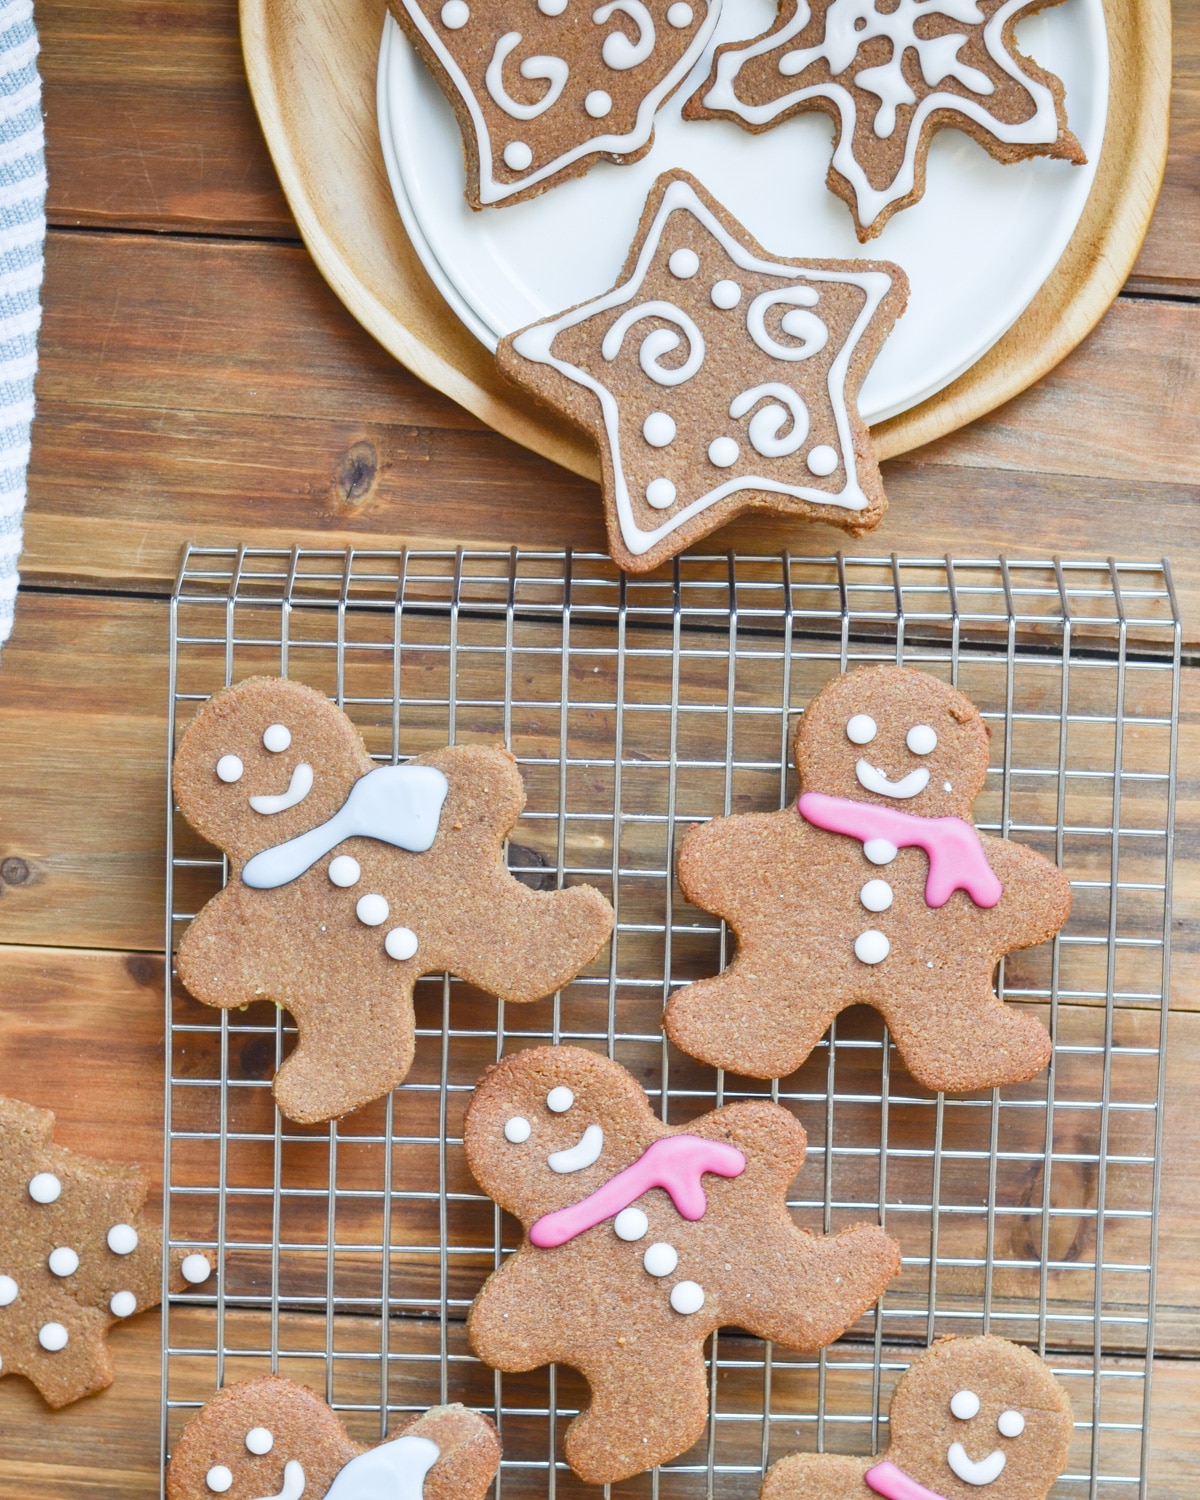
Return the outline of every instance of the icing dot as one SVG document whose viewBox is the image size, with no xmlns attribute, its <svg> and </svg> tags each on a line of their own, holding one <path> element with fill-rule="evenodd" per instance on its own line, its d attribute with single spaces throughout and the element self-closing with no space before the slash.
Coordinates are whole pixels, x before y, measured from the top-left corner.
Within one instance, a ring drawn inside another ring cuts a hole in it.
<svg viewBox="0 0 1200 1500">
<path fill-rule="evenodd" d="M 531 149 L 526 143 L 519 141 L 514 141 L 506 145 L 503 152 L 503 158 L 505 163 L 511 170 L 519 172 L 527 169 L 532 164 L 533 154 Z"/>
<path fill-rule="evenodd" d="M 575 1101 L 575 1097 L 572 1091 L 568 1087 L 560 1085 L 552 1089 L 548 1094 L 546 1100 L 547 1107 L 553 1112 L 561 1114 L 567 1112 L 572 1106 Z"/>
<path fill-rule="evenodd" d="M 232 754 L 228 754 L 221 757 L 216 764 L 216 774 L 223 783 L 234 783 L 241 779 L 244 772 L 244 766 L 240 758 Z"/>
<path fill-rule="evenodd" d="M 952 783 L 946 780 L 943 784 L 943 790 L 948 793 L 953 791 Z"/>
<path fill-rule="evenodd" d="M 597 89 L 588 93 L 584 102 L 584 109 L 590 117 L 598 119 L 606 116 L 611 112 L 613 102 L 611 97 L 606 91 Z"/>
<path fill-rule="evenodd" d="M 201 1284 L 208 1279 L 212 1271 L 211 1265 L 207 1257 L 199 1253 L 192 1253 L 184 1258 L 181 1265 L 181 1272 L 187 1282 L 194 1285 Z"/>
<path fill-rule="evenodd" d="M 232 1487 L 233 1481 L 233 1475 L 229 1468 L 223 1465 L 215 1465 L 206 1472 L 205 1482 L 208 1489 L 215 1493 L 224 1493 Z"/>
<path fill-rule="evenodd" d="M 109 1249 L 117 1255 L 128 1255 L 137 1249 L 139 1241 L 137 1231 L 130 1225 L 122 1223 L 111 1226 L 108 1232 L 106 1239 Z"/>
<path fill-rule="evenodd" d="M 18 1285 L 12 1277 L 7 1275 L 0 1275 L 0 1307 L 9 1305 L 18 1297 Z"/>
<path fill-rule="evenodd" d="M 721 437 L 716 439 L 709 445 L 708 452 L 709 461 L 715 466 L 726 469 L 736 463 L 740 451 L 739 446 L 735 440 L 729 437 Z"/>
<path fill-rule="evenodd" d="M 898 851 L 897 847 L 884 838 L 872 838 L 865 842 L 863 848 L 865 857 L 872 863 L 878 865 L 885 865 L 890 863 L 896 858 Z"/>
<path fill-rule="evenodd" d="M 55 1202 L 60 1196 L 62 1189 L 61 1181 L 53 1174 L 46 1171 L 35 1175 L 29 1182 L 28 1189 L 30 1197 L 39 1204 L 49 1204 Z"/>
<path fill-rule="evenodd" d="M 274 1438 L 270 1430 L 264 1427 L 256 1427 L 248 1432 L 245 1438 L 245 1445 L 248 1451 L 254 1455 L 261 1456 L 270 1452 L 274 1445 Z"/>
<path fill-rule="evenodd" d="M 678 1262 L 678 1255 L 673 1246 L 663 1242 L 656 1242 L 647 1248 L 643 1258 L 643 1264 L 646 1271 L 654 1277 L 662 1277 L 670 1274 L 676 1269 Z"/>
<path fill-rule="evenodd" d="M 79 1257 L 73 1248 L 63 1246 L 55 1249 L 50 1253 L 47 1263 L 50 1270 L 56 1277 L 64 1277 L 72 1275 L 79 1267 Z"/>
<path fill-rule="evenodd" d="M 855 714 L 848 722 L 846 726 L 846 735 L 854 744 L 861 745 L 869 743 L 875 738 L 877 731 L 877 726 L 873 718 L 865 714 Z"/>
<path fill-rule="evenodd" d="M 39 1328 L 38 1341 L 42 1348 L 51 1353 L 61 1351 L 69 1343 L 69 1334 L 65 1326 L 57 1322 L 48 1322 Z"/>
<path fill-rule="evenodd" d="M 368 926 L 378 926 L 386 920 L 389 914 L 389 907 L 387 901 L 382 895 L 371 893 L 361 897 L 356 904 L 356 914 L 359 921 Z"/>
<path fill-rule="evenodd" d="M 891 907 L 894 897 L 892 888 L 888 882 L 879 878 L 871 880 L 864 884 L 860 892 L 861 904 L 869 911 L 876 913 L 886 911 Z"/>
<path fill-rule="evenodd" d="M 649 413 L 643 424 L 643 434 L 646 440 L 651 446 L 659 448 L 669 445 L 674 439 L 677 432 L 676 423 L 669 414 L 660 411 Z"/>
<path fill-rule="evenodd" d="M 673 28 L 681 29 L 690 25 L 695 17 L 692 7 L 683 0 L 677 0 L 668 8 L 667 15 L 668 22 Z"/>
<path fill-rule="evenodd" d="M 110 1310 L 114 1317 L 126 1318 L 132 1315 L 137 1309 L 137 1302 L 136 1297 L 131 1291 L 118 1291 L 112 1298 L 110 1302 Z"/>
<path fill-rule="evenodd" d="M 418 946 L 418 939 L 411 929 L 401 926 L 390 930 L 385 938 L 385 950 L 390 957 L 399 961 L 407 960 L 416 953 Z"/>
<path fill-rule="evenodd" d="M 811 450 L 807 456 L 806 462 L 810 472 L 819 477 L 825 477 L 833 473 L 838 468 L 838 456 L 835 449 L 827 445 L 818 445 Z"/>
<path fill-rule="evenodd" d="M 978 1396 L 970 1390 L 961 1390 L 952 1397 L 950 1404 L 952 1415 L 961 1420 L 970 1420 L 979 1413 L 980 1403 Z"/>
<path fill-rule="evenodd" d="M 537 0 L 538 8 L 542 14 L 553 17 L 561 15 L 566 8 L 567 0 Z"/>
<path fill-rule="evenodd" d="M 1010 1439 L 1021 1435 L 1025 1428 L 1025 1419 L 1020 1412 L 1011 1409 L 1002 1412 L 997 1421 L 997 1427 L 1002 1436 Z"/>
<path fill-rule="evenodd" d="M 705 1295 L 702 1287 L 694 1281 L 686 1280 L 676 1284 L 672 1289 L 670 1295 L 670 1302 L 673 1309 L 680 1314 L 691 1314 L 697 1312 L 704 1305 Z"/>
<path fill-rule="evenodd" d="M 890 953 L 890 941 L 881 931 L 869 929 L 859 935 L 854 944 L 855 955 L 862 963 L 872 965 L 882 962 Z"/>
<path fill-rule="evenodd" d="M 277 723 L 271 725 L 264 731 L 262 739 L 264 747 L 272 753 L 280 753 L 288 749 L 292 742 L 291 731 L 283 724 Z"/>
<path fill-rule="evenodd" d="M 643 1211 L 635 1207 L 628 1207 L 620 1212 L 614 1221 L 614 1231 L 622 1241 L 632 1242 L 643 1238 L 648 1231 L 648 1219 Z"/>
<path fill-rule="evenodd" d="M 531 1133 L 531 1123 L 525 1118 L 518 1115 L 509 1119 L 504 1126 L 504 1136 L 510 1143 L 521 1144 L 528 1140 Z"/>
<path fill-rule="evenodd" d="M 470 11 L 468 5 L 462 0 L 447 0 L 440 13 L 442 22 L 447 29 L 454 30 L 460 29 L 466 25 L 470 17 Z"/>
<path fill-rule="evenodd" d="M 348 888 L 356 884 L 361 877 L 361 868 L 357 860 L 346 854 L 335 858 L 328 867 L 329 878 L 334 885 L 343 888 Z"/>
<path fill-rule="evenodd" d="M 689 247 L 681 247 L 673 252 L 669 257 L 668 266 L 671 273 L 678 279 L 688 279 L 692 277 L 698 272 L 700 263 L 697 253 Z"/>
<path fill-rule="evenodd" d="M 676 498 L 676 488 L 671 480 L 660 477 L 651 481 L 647 486 L 645 494 L 647 502 L 655 509 L 665 509 L 671 506 Z"/>
<path fill-rule="evenodd" d="M 729 310 L 737 306 L 741 300 L 742 290 L 738 283 L 730 279 L 723 279 L 714 284 L 710 294 L 712 303 L 718 308 L 724 310 Z"/>
<path fill-rule="evenodd" d="M 938 742 L 936 733 L 930 726 L 922 725 L 916 725 L 909 730 L 906 739 L 906 744 L 912 753 L 920 755 L 927 755 L 935 749 Z"/>
</svg>

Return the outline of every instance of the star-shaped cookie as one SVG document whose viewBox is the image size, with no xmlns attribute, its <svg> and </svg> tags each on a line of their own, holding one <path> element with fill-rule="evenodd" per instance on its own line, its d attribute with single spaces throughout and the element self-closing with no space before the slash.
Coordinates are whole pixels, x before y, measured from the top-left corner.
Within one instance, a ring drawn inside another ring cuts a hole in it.
<svg viewBox="0 0 1200 1500">
<path fill-rule="evenodd" d="M 907 279 L 900 268 L 887 262 L 796 260 L 771 255 L 688 174 L 678 171 L 661 175 L 651 191 L 621 278 L 611 291 L 503 339 L 496 357 L 504 375 L 590 433 L 598 443 L 610 551 L 617 564 L 632 572 L 647 572 L 745 510 L 759 508 L 831 523 L 857 535 L 877 526 L 887 506 L 867 427 L 856 409 L 859 386 L 907 299 Z"/>
<path fill-rule="evenodd" d="M 832 116 L 837 134 L 827 183 L 851 208 L 860 242 L 878 235 L 892 214 L 918 200 L 924 192 L 928 144 L 935 131 L 949 126 L 969 134 L 997 160 L 1011 163 L 1043 154 L 1081 165 L 1087 158 L 1066 124 L 1063 82 L 1016 50 L 1015 27 L 1022 18 L 1058 0 L 783 0 L 775 24 L 763 37 L 718 48 L 708 81 L 684 106 L 687 118 L 726 117 L 757 133 L 802 112 L 820 110 Z"/>
</svg>

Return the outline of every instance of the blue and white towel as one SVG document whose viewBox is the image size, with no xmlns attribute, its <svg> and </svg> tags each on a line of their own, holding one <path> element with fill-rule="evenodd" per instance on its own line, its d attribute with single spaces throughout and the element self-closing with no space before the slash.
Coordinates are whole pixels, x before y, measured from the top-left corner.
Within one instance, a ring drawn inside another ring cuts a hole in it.
<svg viewBox="0 0 1200 1500">
<path fill-rule="evenodd" d="M 0 0 L 0 643 L 7 639 L 12 629 L 34 400 L 38 331 L 41 318 L 40 292 L 44 261 L 46 176 L 40 78 L 36 62 L 39 46 L 31 0 Z"/>
</svg>

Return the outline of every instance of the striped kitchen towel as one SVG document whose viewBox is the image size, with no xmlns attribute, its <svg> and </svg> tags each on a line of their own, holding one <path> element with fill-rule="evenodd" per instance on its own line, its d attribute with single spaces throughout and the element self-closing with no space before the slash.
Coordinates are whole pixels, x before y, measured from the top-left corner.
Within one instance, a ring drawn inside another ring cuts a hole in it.
<svg viewBox="0 0 1200 1500">
<path fill-rule="evenodd" d="M 12 629 L 34 398 L 38 330 L 41 318 L 40 292 L 44 261 L 46 179 L 40 78 L 37 68 L 38 41 L 31 0 L 11 0 L 0 4 L 0 643 L 7 639 Z"/>
</svg>

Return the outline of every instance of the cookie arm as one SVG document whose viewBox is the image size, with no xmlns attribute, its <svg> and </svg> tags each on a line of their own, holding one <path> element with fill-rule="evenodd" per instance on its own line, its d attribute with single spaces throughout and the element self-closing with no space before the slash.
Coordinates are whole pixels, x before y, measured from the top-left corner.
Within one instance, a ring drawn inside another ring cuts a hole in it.
<svg viewBox="0 0 1200 1500">
<path fill-rule="evenodd" d="M 559 1331 L 554 1309 L 572 1306 L 577 1297 L 568 1285 L 559 1286 L 561 1257 L 554 1252 L 539 1252 L 525 1246 L 493 1272 L 475 1298 L 467 1318 L 468 1340 L 473 1351 L 489 1366 L 507 1372 L 523 1372 L 566 1359 L 571 1345 L 570 1334 Z"/>
<path fill-rule="evenodd" d="M 1069 882 L 1058 866 L 1035 850 L 1012 841 L 987 837 L 983 841 L 988 862 L 1002 883 L 1003 895 L 995 911 L 999 927 L 998 937 L 1003 943 L 1002 951 L 1031 947 L 1054 936 L 1066 922 L 1071 910 L 1072 894 Z"/>
<path fill-rule="evenodd" d="M 760 1493 L 760 1500 L 877 1500 L 875 1493 L 865 1482 L 864 1473 L 876 1460 L 829 1454 L 792 1453 L 779 1460 L 768 1471 Z"/>
</svg>

